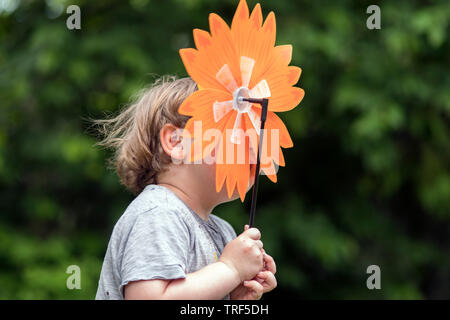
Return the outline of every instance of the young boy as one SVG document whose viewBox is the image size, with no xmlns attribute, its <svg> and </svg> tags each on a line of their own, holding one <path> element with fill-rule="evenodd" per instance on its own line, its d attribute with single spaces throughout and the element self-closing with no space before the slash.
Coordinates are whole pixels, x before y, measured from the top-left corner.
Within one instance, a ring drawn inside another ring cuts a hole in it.
<svg viewBox="0 0 450 320">
<path fill-rule="evenodd" d="M 237 193 L 229 200 L 224 189 L 219 192 L 215 191 L 215 166 L 206 164 L 173 163 L 172 158 L 184 154 L 182 138 L 178 132 L 186 123 L 189 118 L 178 113 L 178 106 L 198 87 L 191 78 L 178 79 L 170 77 L 160 79 L 149 89 L 143 91 L 136 101 L 114 118 L 97 121 L 106 137 L 100 144 L 115 149 L 114 164 L 122 183 L 138 196 L 133 200 L 114 227 L 108 246 L 101 272 L 96 299 L 258 299 L 265 293 L 276 287 L 274 259 L 265 253 L 258 229 L 245 227 L 245 231 L 237 237 L 230 224 L 211 213 L 218 204 L 236 199 Z"/>
</svg>

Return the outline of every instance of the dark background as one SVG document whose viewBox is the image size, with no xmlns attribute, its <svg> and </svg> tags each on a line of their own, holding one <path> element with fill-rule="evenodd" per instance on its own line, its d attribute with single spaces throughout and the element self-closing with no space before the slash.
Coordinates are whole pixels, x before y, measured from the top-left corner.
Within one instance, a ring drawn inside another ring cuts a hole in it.
<svg viewBox="0 0 450 320">
<path fill-rule="evenodd" d="M 338 299 L 411 299 L 450 298 L 450 129 L 450 68 L 449 39 L 450 1 L 380 1 L 382 30 L 368 30 L 366 9 L 373 1 L 295 1 L 265 0 L 261 3 L 264 16 L 274 9 L 277 19 L 277 44 L 294 44 L 292 64 L 304 69 L 298 85 L 306 90 L 306 96 L 298 108 L 281 115 L 293 137 L 294 148 L 285 150 L 287 168 L 280 168 L 277 185 L 263 177 L 260 182 L 256 225 L 262 232 L 265 248 L 277 261 L 279 286 L 265 298 Z M 105 162 L 110 153 L 94 146 L 96 139 L 86 118 L 102 118 L 129 102 L 131 95 L 154 80 L 155 75 L 173 74 L 186 76 L 177 49 L 193 46 L 192 28 L 208 29 L 208 14 L 215 11 L 230 24 L 238 1 L 175 0 L 169 1 L 136 0 L 58 1 L 1 0 L 0 8 L 0 299 L 92 299 L 95 294 L 102 261 L 113 225 L 134 197 L 120 185 L 114 172 L 106 169 Z M 243 206 L 239 200 L 219 206 L 214 213 L 229 221 L 239 233 L 248 220 L 249 200 Z M 72 263 L 81 267 L 81 290 L 67 290 L 65 269 Z M 81 7 L 81 30 L 68 31 L 66 9 L 72 3 Z M 374 264 L 381 267 L 381 290 L 368 290 L 366 268 Z M 251 10 L 257 1 L 248 1 Z"/>
</svg>

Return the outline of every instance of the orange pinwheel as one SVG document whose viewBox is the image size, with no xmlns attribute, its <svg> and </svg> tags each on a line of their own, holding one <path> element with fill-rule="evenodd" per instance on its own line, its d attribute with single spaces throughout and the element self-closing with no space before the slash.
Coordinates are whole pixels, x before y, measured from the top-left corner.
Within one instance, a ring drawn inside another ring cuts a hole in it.
<svg viewBox="0 0 450 320">
<path fill-rule="evenodd" d="M 276 31 L 275 15 L 271 11 L 264 22 L 260 5 L 256 5 L 250 15 L 246 0 L 241 0 L 232 21 L 231 28 L 216 14 L 212 13 L 209 17 L 210 32 L 194 28 L 193 33 L 196 49 L 188 48 L 180 50 L 180 56 L 189 75 L 197 83 L 199 90 L 190 95 L 180 106 L 178 112 L 191 117 L 185 127 L 194 144 L 206 139 L 204 135 L 200 136 L 195 135 L 195 124 L 200 122 L 203 133 L 211 129 L 219 130 L 222 134 L 211 143 L 201 143 L 199 148 L 193 147 L 191 154 L 191 160 L 205 159 L 215 149 L 216 165 L 216 190 L 220 191 L 226 182 L 227 195 L 231 198 L 236 188 L 243 202 L 255 169 L 251 164 L 255 158 L 259 143 L 261 108 L 258 104 L 247 102 L 241 98 L 265 98 L 269 99 L 267 118 L 260 157 L 262 170 L 273 182 L 277 182 L 276 165 L 284 167 L 285 163 L 281 148 L 291 148 L 293 144 L 285 125 L 275 112 L 289 111 L 297 106 L 304 96 L 304 90 L 294 86 L 298 81 L 301 73 L 301 68 L 289 65 L 292 54 L 292 45 L 275 45 Z"/>
</svg>

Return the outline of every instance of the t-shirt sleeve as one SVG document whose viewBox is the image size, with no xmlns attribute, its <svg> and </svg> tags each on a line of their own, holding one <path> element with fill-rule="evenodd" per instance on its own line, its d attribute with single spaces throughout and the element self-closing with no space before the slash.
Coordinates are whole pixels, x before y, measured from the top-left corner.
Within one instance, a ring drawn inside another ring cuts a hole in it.
<svg viewBox="0 0 450 320">
<path fill-rule="evenodd" d="M 189 230 L 187 226 L 180 215 L 176 212 L 160 210 L 156 208 L 148 212 L 142 213 L 137 217 L 126 241 L 124 252 L 121 265 L 121 280 L 120 291 L 121 293 L 125 285 L 132 281 L 158 279 L 177 279 L 186 277 L 187 256 L 189 251 Z"/>
</svg>

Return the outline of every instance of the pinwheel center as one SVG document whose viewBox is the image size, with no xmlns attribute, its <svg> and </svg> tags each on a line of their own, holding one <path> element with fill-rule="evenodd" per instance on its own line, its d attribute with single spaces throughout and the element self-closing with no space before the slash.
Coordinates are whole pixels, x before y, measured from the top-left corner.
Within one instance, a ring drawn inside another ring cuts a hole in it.
<svg viewBox="0 0 450 320">
<path fill-rule="evenodd" d="M 234 109 L 239 113 L 248 113 L 250 109 L 251 105 L 252 104 L 246 101 L 242 101 L 243 98 L 249 98 L 250 96 L 250 91 L 248 88 L 244 87 L 239 87 L 241 88 L 236 89 L 233 94 L 233 109 Z"/>
</svg>

